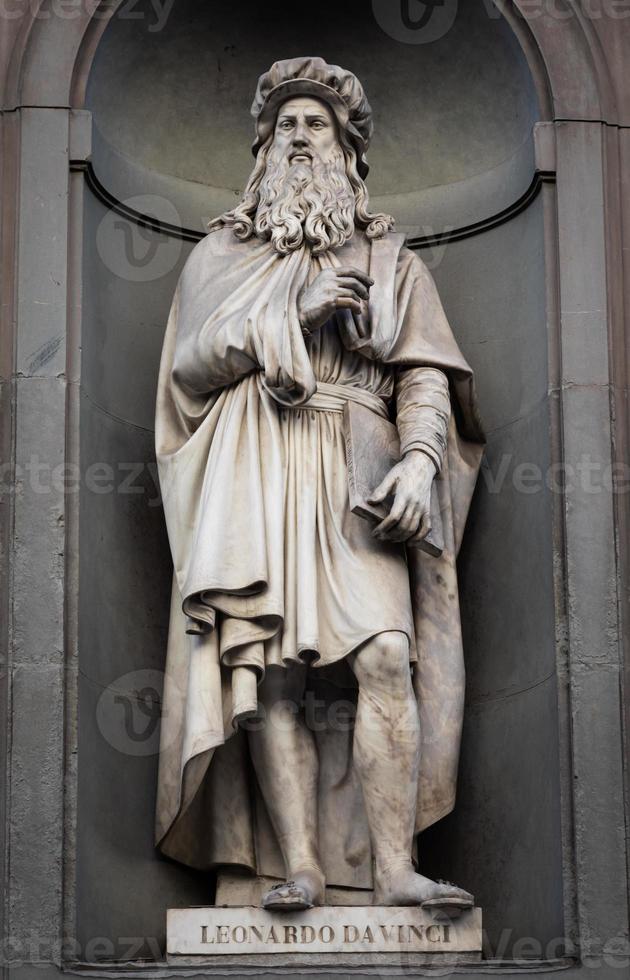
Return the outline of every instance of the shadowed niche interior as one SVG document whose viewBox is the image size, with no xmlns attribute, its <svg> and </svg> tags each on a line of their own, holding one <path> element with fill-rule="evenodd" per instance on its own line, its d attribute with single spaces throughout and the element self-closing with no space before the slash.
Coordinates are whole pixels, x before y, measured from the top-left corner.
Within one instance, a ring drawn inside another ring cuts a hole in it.
<svg viewBox="0 0 630 980">
<path fill-rule="evenodd" d="M 374 108 L 375 135 L 369 154 L 372 204 L 389 211 L 413 238 L 478 222 L 512 204 L 525 192 L 535 174 L 532 129 L 539 115 L 532 76 L 508 23 L 483 5 L 462 4 L 449 31 L 429 43 L 410 43 L 381 29 L 366 0 L 319 4 L 317 13 L 277 0 L 264 5 L 178 0 L 162 19 L 146 1 L 114 17 L 99 43 L 87 90 L 94 127 L 92 164 L 99 181 L 119 200 L 162 221 L 202 231 L 207 219 L 234 205 L 252 167 L 250 106 L 257 77 L 276 59 L 311 53 L 356 71 Z M 517 464 L 534 463 L 544 474 L 550 451 L 542 200 L 540 194 L 519 216 L 482 234 L 419 251 L 435 276 L 442 299 L 465 357 L 475 370 L 489 446 L 459 565 L 467 665 L 467 705 L 457 810 L 419 839 L 423 872 L 454 880 L 475 893 L 492 949 L 511 930 L 503 955 L 510 956 L 515 941 L 529 935 L 544 945 L 563 932 L 550 491 L 542 480 L 534 492 L 521 493 Z M 81 456 L 84 479 L 80 526 L 80 704 L 77 866 L 77 935 L 84 946 L 95 936 L 107 938 L 85 958 L 121 959 L 128 951 L 120 937 L 143 937 L 135 955 L 153 959 L 164 942 L 165 909 L 211 902 L 213 878 L 160 859 L 153 847 L 160 680 L 166 650 L 171 564 L 158 491 L 153 449 L 154 402 L 160 352 L 171 297 L 191 243 L 143 228 L 110 210 L 86 188 L 81 399 Z"/>
</svg>

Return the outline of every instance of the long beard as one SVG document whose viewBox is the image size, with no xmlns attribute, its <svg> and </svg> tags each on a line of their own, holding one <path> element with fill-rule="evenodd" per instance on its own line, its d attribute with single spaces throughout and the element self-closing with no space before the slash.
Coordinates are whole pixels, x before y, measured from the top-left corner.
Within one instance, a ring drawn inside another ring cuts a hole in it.
<svg viewBox="0 0 630 980">
<path fill-rule="evenodd" d="M 354 232 L 355 196 L 346 172 L 345 160 L 341 149 L 337 147 L 330 162 L 326 163 L 314 153 L 310 166 L 300 163 L 291 164 L 283 155 L 272 149 L 268 156 L 266 170 L 259 189 L 259 199 L 255 217 L 255 230 L 258 237 L 270 241 L 277 252 L 284 255 L 299 248 L 306 241 L 315 254 L 339 247 L 352 237 Z"/>
</svg>

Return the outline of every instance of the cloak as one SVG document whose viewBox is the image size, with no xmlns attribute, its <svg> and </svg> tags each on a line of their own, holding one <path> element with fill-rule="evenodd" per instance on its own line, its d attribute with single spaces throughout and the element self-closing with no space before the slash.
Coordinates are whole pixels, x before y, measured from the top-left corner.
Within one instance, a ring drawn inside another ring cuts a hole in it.
<svg viewBox="0 0 630 980">
<path fill-rule="evenodd" d="M 239 242 L 227 228 L 206 237 L 191 253 L 175 293 L 164 342 L 156 407 L 156 447 L 162 496 L 174 567 L 168 648 L 164 682 L 155 841 L 165 855 L 199 869 L 236 864 L 260 874 L 284 876 L 279 851 L 252 774 L 242 724 L 255 717 L 257 674 L 238 657 L 243 645 L 263 642 L 282 628 L 281 608 L 266 587 L 267 566 L 283 543 L 273 534 L 275 501 L 280 497 L 279 462 L 273 436 L 273 420 L 281 405 L 303 406 L 318 389 L 297 314 L 297 298 L 313 260 L 306 246 L 281 258 L 266 241 Z M 483 434 L 477 410 L 472 374 L 455 341 L 430 274 L 420 259 L 404 247 L 404 235 L 393 234 L 372 243 L 360 231 L 342 248 L 321 258 L 322 264 L 351 265 L 368 271 L 373 279 L 367 321 L 346 311 L 337 315 L 343 344 L 368 359 L 399 367 L 431 366 L 449 376 L 452 409 L 445 459 L 437 482 L 446 546 L 440 559 L 409 548 L 408 559 L 417 655 L 413 676 L 422 730 L 422 759 L 417 800 L 417 833 L 449 813 L 454 806 L 465 684 L 456 569 L 457 557 L 483 451 Z M 359 784 L 352 766 L 352 731 L 316 733 L 320 758 L 320 847 L 329 885 L 371 888 L 371 853 Z M 315 678 L 315 691 L 327 698 L 327 680 Z M 229 625 L 219 643 L 218 617 Z"/>
</svg>

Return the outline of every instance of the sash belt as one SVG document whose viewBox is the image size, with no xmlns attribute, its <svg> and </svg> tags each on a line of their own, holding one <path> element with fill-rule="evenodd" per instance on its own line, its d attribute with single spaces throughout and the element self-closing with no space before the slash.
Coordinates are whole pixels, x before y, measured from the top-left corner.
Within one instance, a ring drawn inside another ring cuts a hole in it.
<svg viewBox="0 0 630 980">
<path fill-rule="evenodd" d="M 317 382 L 317 390 L 309 400 L 301 405 L 295 407 L 295 409 L 313 409 L 317 411 L 329 411 L 343 413 L 344 405 L 349 401 L 358 403 L 384 418 L 388 418 L 388 410 L 385 400 L 379 396 L 362 388 L 349 385 L 330 384 L 322 382 Z"/>
</svg>

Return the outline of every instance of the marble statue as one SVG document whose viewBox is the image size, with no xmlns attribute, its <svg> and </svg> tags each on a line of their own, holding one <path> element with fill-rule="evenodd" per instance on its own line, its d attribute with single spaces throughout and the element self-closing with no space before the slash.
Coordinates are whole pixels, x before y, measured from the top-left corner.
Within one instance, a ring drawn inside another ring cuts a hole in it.
<svg viewBox="0 0 630 980">
<path fill-rule="evenodd" d="M 423 877 L 416 835 L 453 809 L 462 721 L 464 673 L 455 563 L 484 445 L 470 369 L 454 340 L 430 274 L 385 213 L 371 212 L 365 182 L 373 113 L 355 74 L 311 56 L 277 62 L 260 78 L 253 105 L 255 165 L 238 206 L 210 223 L 209 233 L 192 251 L 178 283 L 164 342 L 157 402 L 156 435 L 159 470 L 174 571 L 164 695 L 157 811 L 157 844 L 165 855 L 199 869 L 236 868 L 278 881 L 263 897 L 264 908 L 297 911 L 325 903 L 325 886 L 366 891 L 375 906 L 420 905 L 454 914 L 473 905 L 473 897 L 461 888 Z M 372 494 L 374 502 L 387 502 L 388 515 L 376 524 L 349 510 L 343 408 L 350 401 L 396 421 L 402 455 Z M 446 544 L 439 558 L 405 544 L 429 531 L 431 486 L 436 481 Z"/>
</svg>

